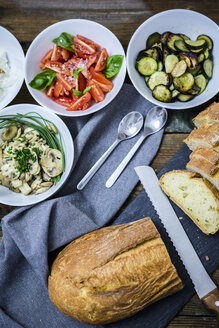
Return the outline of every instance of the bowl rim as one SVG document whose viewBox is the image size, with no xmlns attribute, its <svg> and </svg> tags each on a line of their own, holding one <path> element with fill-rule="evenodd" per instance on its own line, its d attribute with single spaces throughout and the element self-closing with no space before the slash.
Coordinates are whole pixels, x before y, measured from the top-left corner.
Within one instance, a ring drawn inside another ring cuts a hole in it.
<svg viewBox="0 0 219 328">
<path fill-rule="evenodd" d="M 26 200 L 25 204 L 21 203 L 19 199 L 17 199 L 13 202 L 9 200 L 2 200 L 0 194 L 0 203 L 11 206 L 25 206 L 34 205 L 43 201 L 53 196 L 62 188 L 67 181 L 73 169 L 74 158 L 75 156 L 74 144 L 73 139 L 69 130 L 67 126 L 63 120 L 59 116 L 54 113 L 49 112 L 44 110 L 46 109 L 39 105 L 27 103 L 23 103 L 21 104 L 16 104 L 9 106 L 5 107 L 0 114 L 0 115 L 6 115 L 12 109 L 18 112 L 16 113 L 23 112 L 30 112 L 35 111 L 42 115 L 46 112 L 46 118 L 52 121 L 55 120 L 57 125 L 57 120 L 61 126 L 61 130 L 59 129 L 62 139 L 62 143 L 64 140 L 62 131 L 65 131 L 64 134 L 68 141 L 65 147 L 66 148 L 65 153 L 65 157 L 68 153 L 69 162 L 68 169 L 62 174 L 65 174 L 63 178 L 61 177 L 60 181 L 56 186 L 54 185 L 55 190 L 51 190 L 53 186 L 48 190 L 48 195 L 47 192 L 37 195 L 33 195 L 23 196 L 24 197 L 32 197 L 30 198 L 23 198 Z M 15 192 L 11 191 L 6 187 L 0 185 L 0 189 L 2 188 L 8 192 L 8 189 L 12 193 L 17 195 Z M 39 199 L 33 200 L 38 196 Z M 66 152 L 67 148 L 69 150 Z M 18 194 L 22 196 L 21 193 Z"/>
<path fill-rule="evenodd" d="M 127 58 L 127 69 L 128 75 L 133 85 L 136 89 L 144 98 L 153 103 L 159 106 L 164 106 L 168 109 L 173 110 L 182 110 L 191 108 L 199 106 L 205 103 L 211 99 L 218 93 L 218 92 L 217 88 L 210 96 L 211 97 L 206 97 L 206 99 L 196 104 L 191 104 L 191 102 L 184 102 L 184 107 L 182 108 L 169 107 L 169 105 L 173 105 L 173 103 L 167 103 L 161 102 L 155 99 L 148 99 L 146 95 L 137 87 L 131 73 L 129 65 L 128 66 L 130 59 L 130 52 L 132 47 L 132 43 L 137 33 L 143 29 L 145 25 L 155 18 L 171 13 L 177 12 L 178 13 L 191 13 L 195 15 L 200 16 L 205 19 L 209 21 L 209 23 L 213 24 L 218 31 L 219 33 L 219 26 L 211 19 L 207 16 L 203 14 L 193 10 L 187 9 L 169 9 L 171 10 L 166 10 L 153 15 L 147 19 L 136 29 L 131 38 L 128 45 L 126 54 Z"/>
<path fill-rule="evenodd" d="M 124 49 L 120 41 L 114 33 L 109 29 L 103 25 L 99 23 L 92 20 L 76 18 L 77 19 L 72 19 L 62 20 L 50 25 L 40 32 L 33 40 L 27 50 L 25 58 L 24 74 L 24 78 L 26 86 L 31 95 L 39 105 L 46 109 L 47 111 L 55 113 L 56 115 L 68 117 L 80 117 L 89 115 L 101 110 L 107 106 L 117 95 L 123 86 L 127 71 L 126 56 Z M 94 109 L 92 111 L 92 106 L 84 111 L 76 111 L 68 112 L 63 110 L 63 112 L 58 112 L 58 111 L 47 106 L 35 96 L 34 92 L 28 83 L 27 74 L 27 60 L 30 52 L 33 46 L 35 45 L 45 32 L 52 30 L 56 26 L 62 25 L 64 23 L 69 23 L 74 21 L 79 23 L 82 22 L 87 22 L 91 24 L 99 26 L 104 30 L 111 34 L 116 40 L 121 48 L 121 53 L 124 57 L 123 59 L 123 63 L 121 68 L 120 84 L 118 88 L 114 90 L 114 94 L 112 99 L 104 99 L 105 102 L 103 107 Z"/>
<path fill-rule="evenodd" d="M 8 94 L 8 100 L 6 101 L 4 101 L 4 96 L 0 101 L 0 111 L 7 107 L 9 103 L 10 104 L 12 102 L 19 92 L 23 84 L 25 75 L 24 68 L 25 66 L 25 58 L 24 51 L 20 43 L 16 37 L 7 29 L 1 25 L 0 26 L 0 34 L 2 29 L 5 32 L 3 33 L 9 34 L 12 38 L 17 47 L 21 53 L 21 57 L 23 68 L 19 73 L 19 75 L 17 79 L 17 81 L 15 81 L 15 85 L 17 83 L 16 91 L 13 94 L 12 91 L 10 97 Z M 5 49 L 6 54 L 7 53 L 7 49 Z M 14 85 L 10 86 L 13 87 L 13 86 Z M 2 101 L 3 105 L 1 103 Z"/>
</svg>

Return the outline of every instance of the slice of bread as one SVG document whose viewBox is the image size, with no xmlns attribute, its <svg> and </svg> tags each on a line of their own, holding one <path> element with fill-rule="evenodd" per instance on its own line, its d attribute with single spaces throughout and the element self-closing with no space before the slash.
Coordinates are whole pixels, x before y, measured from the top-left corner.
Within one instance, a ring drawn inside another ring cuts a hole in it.
<svg viewBox="0 0 219 328">
<path fill-rule="evenodd" d="M 198 147 L 204 147 L 211 148 L 216 151 L 219 152 L 219 123 L 215 123 L 211 125 L 203 123 L 199 128 L 193 130 L 190 134 L 184 141 L 192 151 L 196 149 Z"/>
<path fill-rule="evenodd" d="M 186 168 L 191 171 L 194 172 L 198 173 L 205 178 L 215 186 L 218 191 L 219 189 L 219 153 L 218 153 L 211 149 L 203 147 L 198 147 L 197 149 L 190 154 L 190 160 L 187 164 Z"/>
<path fill-rule="evenodd" d="M 212 104 L 203 111 L 198 114 L 193 120 L 193 124 L 194 123 L 196 127 L 199 127 L 204 123 L 210 124 L 219 123 L 219 103 L 214 102 L 213 104 Z"/>
<path fill-rule="evenodd" d="M 160 185 L 164 192 L 184 211 L 205 234 L 212 234 L 216 233 L 219 229 L 219 194 L 216 190 L 208 181 L 197 175 L 193 173 L 186 170 L 176 170 L 165 173 L 160 179 Z"/>
</svg>

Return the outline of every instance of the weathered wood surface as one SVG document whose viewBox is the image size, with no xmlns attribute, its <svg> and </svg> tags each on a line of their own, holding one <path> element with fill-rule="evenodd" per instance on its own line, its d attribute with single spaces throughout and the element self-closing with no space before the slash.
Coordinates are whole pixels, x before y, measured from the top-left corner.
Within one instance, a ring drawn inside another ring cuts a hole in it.
<svg viewBox="0 0 219 328">
<path fill-rule="evenodd" d="M 96 0 L 85 1 L 63 0 L 64 1 L 52 0 L 39 0 L 35 1 L 25 0 L 0 0 L 0 25 L 6 28 L 15 35 L 20 42 L 25 52 L 26 52 L 32 40 L 46 27 L 61 20 L 75 18 L 80 18 L 93 20 L 102 24 L 111 30 L 120 40 L 125 50 L 132 35 L 141 23 L 154 14 L 169 9 L 182 8 L 195 10 L 209 17 L 219 24 L 219 0 L 204 0 L 200 3 L 199 1 L 180 0 L 176 1 L 170 0 L 156 0 L 152 1 L 144 0 L 106 0 L 102 1 Z M 201 106 L 197 109 L 180 112 L 170 112 L 167 130 L 165 134 L 159 151 L 152 164 L 153 168 L 158 171 L 162 168 L 181 146 L 186 135 L 185 132 L 189 132 L 191 128 L 191 118 L 200 110 L 205 107 Z M 216 327 L 216 320 L 214 316 L 204 308 L 197 296 L 194 296 L 168 326 L 168 328 L 211 328 Z M 24 84 L 21 90 L 15 99 L 12 103 L 35 103 L 33 99 L 28 92 Z M 129 198 L 120 211 L 120 213 L 135 196 L 143 189 L 139 183 L 133 191 Z M 0 219 L 12 210 L 12 207 L 6 206 L 0 204 Z M 214 280 L 219 286 L 219 268 L 213 275 Z M 130 82 L 128 76 L 125 82 Z M 173 133 L 178 130 L 182 133 Z"/>
</svg>

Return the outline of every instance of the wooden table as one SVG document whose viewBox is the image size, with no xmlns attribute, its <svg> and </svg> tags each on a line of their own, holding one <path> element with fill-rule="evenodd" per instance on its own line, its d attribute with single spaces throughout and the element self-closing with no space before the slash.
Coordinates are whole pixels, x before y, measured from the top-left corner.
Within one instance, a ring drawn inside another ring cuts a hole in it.
<svg viewBox="0 0 219 328">
<path fill-rule="evenodd" d="M 139 25 L 148 18 L 154 14 L 169 9 L 182 8 L 196 10 L 206 15 L 219 24 L 219 0 L 188 1 L 156 0 L 151 1 L 141 0 L 107 0 L 103 1 L 95 0 L 86 1 L 54 0 L 39 0 L 35 1 L 21 0 L 0 0 L 0 25 L 6 28 L 13 33 L 20 42 L 25 52 L 34 38 L 46 27 L 61 20 L 75 18 L 81 18 L 93 20 L 102 24 L 111 30 L 119 39 L 126 50 L 130 38 Z M 157 171 L 161 169 L 181 146 L 185 137 L 191 128 L 191 117 L 195 115 L 205 107 L 201 106 L 193 110 L 178 112 L 169 111 L 170 118 L 167 127 L 160 149 L 151 166 Z M 197 296 L 194 296 L 173 320 L 168 326 L 168 328 L 183 328 L 187 327 L 208 328 L 216 326 L 216 319 L 211 313 L 205 310 Z M 11 104 L 22 103 L 35 103 L 33 99 L 28 92 L 25 85 Z M 121 212 L 126 206 L 143 188 L 138 184 L 129 198 L 120 211 Z M 11 211 L 12 207 L 6 206 L 0 204 L 0 218 Z M 214 280 L 219 286 L 219 268 L 213 275 Z M 126 82 L 131 83 L 127 76 Z"/>
</svg>

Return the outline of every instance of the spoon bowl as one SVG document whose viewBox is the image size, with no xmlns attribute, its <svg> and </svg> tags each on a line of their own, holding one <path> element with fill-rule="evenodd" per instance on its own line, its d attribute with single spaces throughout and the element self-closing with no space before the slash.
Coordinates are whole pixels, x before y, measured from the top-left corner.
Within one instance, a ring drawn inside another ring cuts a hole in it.
<svg viewBox="0 0 219 328">
<path fill-rule="evenodd" d="M 151 134 L 158 132 L 159 130 L 163 128 L 163 127 L 166 123 L 167 119 L 167 111 L 164 107 L 156 106 L 149 110 L 148 114 L 147 114 L 144 126 L 144 130 L 148 135 L 149 131 L 151 131 L 150 135 Z"/>
<path fill-rule="evenodd" d="M 121 121 L 118 128 L 118 139 L 123 140 L 128 139 L 133 137 L 139 132 L 143 125 L 143 121 L 144 121 L 142 114 L 138 112 L 134 111 L 129 113 L 121 120 Z"/>
</svg>

